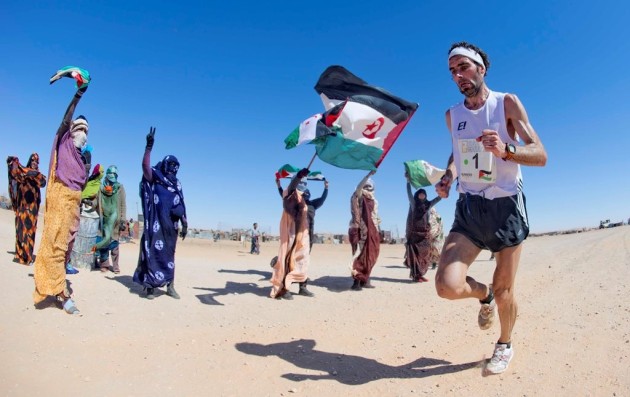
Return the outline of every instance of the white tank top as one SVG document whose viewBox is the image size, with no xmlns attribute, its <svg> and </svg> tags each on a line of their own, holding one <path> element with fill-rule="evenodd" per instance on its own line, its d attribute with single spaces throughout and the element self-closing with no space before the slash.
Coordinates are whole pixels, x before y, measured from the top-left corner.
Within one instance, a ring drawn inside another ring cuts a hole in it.
<svg viewBox="0 0 630 397">
<path fill-rule="evenodd" d="M 477 174 L 474 163 L 466 149 L 467 145 L 474 144 L 473 140 L 481 135 L 484 129 L 497 130 L 502 142 L 515 144 L 519 142 L 511 139 L 507 131 L 504 106 L 504 98 L 506 94 L 490 91 L 486 102 L 480 109 L 474 110 L 467 109 L 463 102 L 450 108 L 451 130 L 453 145 L 453 156 L 457 171 L 458 178 L 457 191 L 461 193 L 468 193 L 482 196 L 488 199 L 511 196 L 522 191 L 522 178 L 520 165 L 512 161 L 504 161 L 491 154 L 479 152 L 492 164 L 481 167 L 492 169 L 492 178 L 481 178 L 483 171 Z M 475 182 L 471 179 L 479 180 L 483 182 Z"/>
</svg>

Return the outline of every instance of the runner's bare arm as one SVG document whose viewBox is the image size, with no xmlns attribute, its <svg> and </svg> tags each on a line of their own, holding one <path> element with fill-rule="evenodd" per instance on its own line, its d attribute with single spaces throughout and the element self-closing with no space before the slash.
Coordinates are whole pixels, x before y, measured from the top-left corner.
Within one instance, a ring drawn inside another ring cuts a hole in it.
<svg viewBox="0 0 630 397">
<path fill-rule="evenodd" d="M 524 144 L 516 147 L 516 152 L 513 156 L 512 161 L 522 165 L 533 166 L 545 166 L 547 159 L 547 153 L 539 137 L 529 121 L 527 113 L 523 105 L 515 94 L 507 94 L 504 101 L 505 115 L 508 132 L 511 136 L 518 135 Z M 503 151 L 505 151 L 505 146 L 502 147 Z"/>
</svg>

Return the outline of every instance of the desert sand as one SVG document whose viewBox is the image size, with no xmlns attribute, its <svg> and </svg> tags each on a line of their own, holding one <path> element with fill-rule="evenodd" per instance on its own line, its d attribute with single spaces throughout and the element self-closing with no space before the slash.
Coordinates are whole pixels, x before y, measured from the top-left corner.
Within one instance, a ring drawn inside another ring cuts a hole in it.
<svg viewBox="0 0 630 397">
<path fill-rule="evenodd" d="M 517 279 L 516 292 L 520 310 L 513 337 L 515 356 L 508 370 L 502 375 L 482 377 L 483 360 L 490 356 L 498 333 L 498 322 L 489 331 L 479 331 L 476 321 L 479 304 L 473 300 L 449 301 L 438 298 L 433 284 L 434 271 L 428 271 L 429 283 L 411 283 L 403 263 L 403 245 L 383 245 L 373 276 L 374 290 L 350 291 L 349 245 L 314 245 L 310 278 L 315 298 L 295 296 L 293 302 L 269 299 L 269 262 L 277 250 L 277 243 L 264 243 L 260 255 L 249 255 L 249 247 L 236 242 L 187 239 L 177 245 L 176 285 L 182 300 L 175 300 L 161 293 L 152 301 L 140 297 L 141 288 L 131 282 L 139 247 L 133 243 L 121 245 L 121 275 L 83 270 L 69 277 L 82 317 L 68 315 L 54 306 L 37 311 L 32 305 L 33 268 L 12 263 L 14 236 L 12 211 L 0 210 L 0 259 L 3 286 L 0 291 L 0 396 L 395 396 L 630 396 L 630 230 L 628 226 L 565 235 L 530 237 L 526 242 Z M 494 267 L 487 251 L 471 267 L 472 276 L 488 282 Z"/>
</svg>

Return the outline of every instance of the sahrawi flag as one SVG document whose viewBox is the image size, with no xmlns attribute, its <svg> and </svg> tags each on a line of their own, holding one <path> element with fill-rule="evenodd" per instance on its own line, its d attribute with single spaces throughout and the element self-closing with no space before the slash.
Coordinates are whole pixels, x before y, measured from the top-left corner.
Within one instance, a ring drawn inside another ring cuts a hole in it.
<svg viewBox="0 0 630 397">
<path fill-rule="evenodd" d="M 285 164 L 275 173 L 276 179 L 289 178 L 293 178 L 297 174 L 300 169 L 289 164 Z M 325 178 L 320 171 L 311 171 L 307 176 L 307 180 L 325 180 Z"/>
<path fill-rule="evenodd" d="M 404 163 L 405 170 L 409 178 L 410 184 L 416 189 L 427 186 L 435 185 L 442 177 L 445 173 L 445 170 L 438 168 L 423 160 L 415 160 L 411 161 L 408 161 Z"/>
<path fill-rule="evenodd" d="M 315 89 L 320 95 L 326 110 L 324 114 L 317 114 L 306 120 L 285 139 L 286 148 L 289 149 L 303 143 L 315 144 L 318 157 L 329 164 L 342 168 L 353 169 L 374 170 L 378 167 L 401 133 L 418 107 L 417 103 L 410 102 L 396 96 L 381 88 L 370 85 L 341 66 L 331 66 L 324 71 L 316 84 Z"/>
</svg>

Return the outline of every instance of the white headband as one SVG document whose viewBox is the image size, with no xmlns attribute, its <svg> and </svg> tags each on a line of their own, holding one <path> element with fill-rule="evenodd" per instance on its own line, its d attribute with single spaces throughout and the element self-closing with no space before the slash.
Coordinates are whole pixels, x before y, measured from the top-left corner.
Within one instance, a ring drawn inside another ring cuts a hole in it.
<svg viewBox="0 0 630 397">
<path fill-rule="evenodd" d="M 485 67 L 485 63 L 484 63 L 482 58 L 476 51 L 463 47 L 455 47 L 449 54 L 448 59 L 452 58 L 453 56 L 460 55 L 465 56 L 469 58 L 479 64 Z"/>
</svg>

